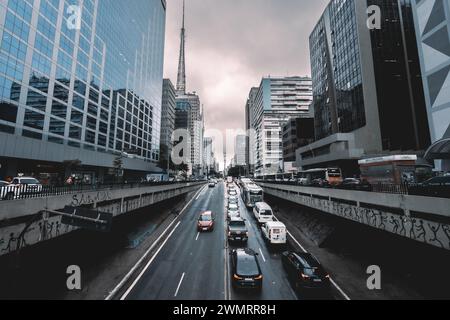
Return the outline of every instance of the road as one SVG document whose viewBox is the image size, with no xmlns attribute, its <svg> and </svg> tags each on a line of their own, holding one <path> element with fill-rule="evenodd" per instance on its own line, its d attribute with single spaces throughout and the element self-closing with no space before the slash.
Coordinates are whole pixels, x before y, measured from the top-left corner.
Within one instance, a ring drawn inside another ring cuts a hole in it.
<svg viewBox="0 0 450 320">
<path fill-rule="evenodd" d="M 292 289 L 286 277 L 282 267 L 280 253 L 269 251 L 265 244 L 255 221 L 240 199 L 241 216 L 247 219 L 249 234 L 249 240 L 248 247 L 259 253 L 259 259 L 264 277 L 263 290 L 259 293 L 240 292 L 231 289 L 229 269 L 229 253 L 231 249 L 228 245 L 225 232 L 226 224 L 225 206 L 226 189 L 224 183 L 220 183 L 214 188 L 205 188 L 194 198 L 192 202 L 181 215 L 178 223 L 174 225 L 169 236 L 161 245 L 138 277 L 123 295 L 121 299 L 142 300 L 235 300 L 245 299 L 278 300 L 294 300 L 299 298 Z M 216 215 L 216 226 L 213 232 L 199 234 L 196 229 L 196 223 L 200 212 L 211 209 Z"/>
</svg>

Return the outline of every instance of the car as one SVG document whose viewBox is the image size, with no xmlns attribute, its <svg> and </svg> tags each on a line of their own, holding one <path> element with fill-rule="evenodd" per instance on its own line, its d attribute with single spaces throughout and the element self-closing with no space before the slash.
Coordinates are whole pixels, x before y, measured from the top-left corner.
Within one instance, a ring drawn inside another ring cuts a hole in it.
<svg viewBox="0 0 450 320">
<path fill-rule="evenodd" d="M 210 211 L 206 211 L 201 213 L 197 223 L 197 229 L 199 232 L 214 231 L 215 221 L 215 219 L 212 212 Z"/>
<path fill-rule="evenodd" d="M 240 217 L 240 215 L 239 206 L 235 204 L 229 204 L 227 208 L 227 215 L 229 219 L 233 217 Z"/>
<path fill-rule="evenodd" d="M 247 243 L 248 241 L 248 230 L 244 219 L 240 217 L 233 217 L 228 221 L 227 230 L 228 242 L 235 242 L 239 241 L 240 242 Z"/>
<path fill-rule="evenodd" d="M 19 194 L 19 188 L 11 185 L 9 182 L 5 181 L 0 181 L 0 200 L 12 200 L 18 196 Z"/>
<path fill-rule="evenodd" d="M 440 177 L 435 177 L 421 183 L 415 186 L 409 186 L 409 194 L 412 195 L 426 196 L 433 197 L 437 197 L 450 198 L 450 176 L 438 176 Z"/>
<path fill-rule="evenodd" d="M 274 221 L 269 221 L 264 224 L 261 229 L 263 237 L 266 242 L 271 245 L 284 246 L 287 244 L 287 230 L 286 226 L 282 222 Z"/>
<path fill-rule="evenodd" d="M 228 199 L 228 203 L 230 204 L 234 204 L 238 205 L 239 203 L 239 201 L 237 197 L 235 196 L 230 197 Z"/>
<path fill-rule="evenodd" d="M 289 280 L 293 286 L 298 291 L 327 291 L 330 287 L 330 277 L 329 275 L 313 255 L 309 253 L 290 251 L 282 252 L 282 264 L 287 274 Z"/>
<path fill-rule="evenodd" d="M 215 183 L 211 181 L 212 182 L 209 182 L 208 186 L 210 187 L 208 188 L 213 188 L 217 185 Z"/>
<path fill-rule="evenodd" d="M 232 189 L 228 190 L 229 197 L 230 196 L 237 196 L 237 191 L 235 189 Z"/>
<path fill-rule="evenodd" d="M 18 188 L 21 194 L 34 194 L 42 192 L 43 187 L 41 183 L 36 179 L 32 177 L 15 177 L 12 181 L 10 185 L 15 187 Z"/>
<path fill-rule="evenodd" d="M 330 187 L 330 183 L 325 179 L 318 178 L 313 180 L 312 179 L 311 186 L 316 187 L 324 187 L 326 188 Z"/>
<path fill-rule="evenodd" d="M 360 179 L 354 178 L 345 178 L 339 186 L 339 188 L 349 190 L 354 190 L 371 191 L 371 185 L 366 181 L 361 181 Z"/>
<path fill-rule="evenodd" d="M 260 265 L 257 256 L 259 255 L 254 251 L 247 248 L 235 249 L 231 251 L 231 275 L 233 287 L 236 289 L 240 288 L 244 288 L 261 290 L 263 285 L 263 275 L 261 271 Z"/>
<path fill-rule="evenodd" d="M 263 202 L 257 202 L 254 207 L 253 209 L 253 213 L 255 218 L 258 222 L 258 223 L 263 224 L 267 222 L 273 221 L 273 212 L 271 208 L 267 203 Z"/>
</svg>

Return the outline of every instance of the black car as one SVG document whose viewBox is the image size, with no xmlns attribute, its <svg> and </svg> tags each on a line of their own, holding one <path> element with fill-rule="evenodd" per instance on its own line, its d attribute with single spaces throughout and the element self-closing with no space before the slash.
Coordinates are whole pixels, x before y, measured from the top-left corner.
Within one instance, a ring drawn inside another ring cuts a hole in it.
<svg viewBox="0 0 450 320">
<path fill-rule="evenodd" d="M 263 280 L 263 276 L 261 270 L 257 257 L 258 254 L 253 251 L 253 250 L 245 248 L 247 249 L 236 249 L 231 251 L 231 275 L 233 287 L 236 288 L 262 289 Z"/>
<path fill-rule="evenodd" d="M 228 241 L 233 242 L 240 242 L 247 243 L 248 241 L 248 230 L 244 219 L 240 217 L 232 217 L 228 222 L 227 231 Z"/>
<path fill-rule="evenodd" d="M 443 176 L 439 177 L 435 177 L 415 186 L 409 186 L 409 194 L 412 195 L 426 196 L 433 197 L 437 197 L 450 198 L 450 176 Z"/>
<path fill-rule="evenodd" d="M 299 291 L 306 290 L 325 291 L 329 289 L 330 285 L 330 278 L 318 261 L 309 253 L 287 251 L 282 253 L 282 264 L 288 275 L 288 277 L 294 288 Z"/>
</svg>

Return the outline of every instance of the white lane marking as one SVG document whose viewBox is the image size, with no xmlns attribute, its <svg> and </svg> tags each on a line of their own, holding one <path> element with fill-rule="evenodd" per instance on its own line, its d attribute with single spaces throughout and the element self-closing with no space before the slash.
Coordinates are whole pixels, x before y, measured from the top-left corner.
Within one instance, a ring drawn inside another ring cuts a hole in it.
<svg viewBox="0 0 450 320">
<path fill-rule="evenodd" d="M 175 218 L 152 245 L 144 254 L 141 258 L 132 268 L 119 283 L 109 294 L 105 299 L 106 300 L 111 300 L 125 284 L 131 277 L 137 269 L 140 266 L 150 253 L 163 237 L 166 233 L 179 218 L 180 216 L 192 202 L 194 199 L 192 198 L 183 208 L 177 218 Z M 200 189 L 196 192 L 198 193 L 202 190 Z"/>
<path fill-rule="evenodd" d="M 200 190 L 202 190 L 200 194 L 194 199 L 197 200 L 202 196 L 203 196 L 204 192 L 205 193 L 207 185 L 206 185 Z"/>
<path fill-rule="evenodd" d="M 120 299 L 121 300 L 125 300 L 129 294 L 140 280 L 149 267 L 155 259 L 164 246 L 170 238 L 180 224 L 180 220 L 177 224 L 156 252 L 141 272 L 132 284 Z"/>
<path fill-rule="evenodd" d="M 197 241 L 199 237 L 200 233 L 201 232 L 198 232 L 195 240 Z"/>
<path fill-rule="evenodd" d="M 178 286 L 174 295 L 174 297 L 177 297 L 178 293 L 182 283 L 185 276 L 185 273 L 183 273 L 178 285 Z"/>
<path fill-rule="evenodd" d="M 259 251 L 264 262 L 266 262 L 266 260 L 262 251 L 260 247 L 259 250 Z"/>
<path fill-rule="evenodd" d="M 345 299 L 349 301 L 351 300 L 349 296 L 345 293 L 335 281 L 330 277 L 330 281 L 332 284 L 340 293 Z M 297 245 L 304 253 L 306 253 L 308 252 L 299 242 L 288 230 L 287 233 Z M 278 221 L 280 220 L 274 215 L 274 218 Z"/>
<path fill-rule="evenodd" d="M 351 300 L 349 296 L 340 288 L 334 280 L 330 277 L 330 281 L 346 300 L 350 301 Z"/>
</svg>

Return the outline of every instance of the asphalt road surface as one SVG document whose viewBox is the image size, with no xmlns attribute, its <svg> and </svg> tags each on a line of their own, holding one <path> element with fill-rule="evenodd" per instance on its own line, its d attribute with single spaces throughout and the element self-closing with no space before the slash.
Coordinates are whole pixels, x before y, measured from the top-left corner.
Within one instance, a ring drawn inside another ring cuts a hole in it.
<svg viewBox="0 0 450 320">
<path fill-rule="evenodd" d="M 261 300 L 291 300 L 302 299 L 294 291 L 288 281 L 281 262 L 281 253 L 267 247 L 257 224 L 251 212 L 246 209 L 242 199 L 240 199 L 241 216 L 245 218 L 249 232 L 249 241 L 247 246 L 259 254 L 259 260 L 264 278 L 262 291 L 258 292 L 234 290 L 231 285 L 230 274 L 229 253 L 235 246 L 229 246 L 226 237 L 226 188 L 224 183 L 220 183 L 214 188 L 205 187 L 193 200 L 180 217 L 179 223 L 173 226 L 169 236 L 152 257 L 144 269 L 122 296 L 122 299 L 141 300 L 236 300 L 246 299 Z M 214 212 L 216 218 L 214 231 L 209 233 L 198 233 L 196 226 L 200 212 L 210 210 Z"/>
</svg>

